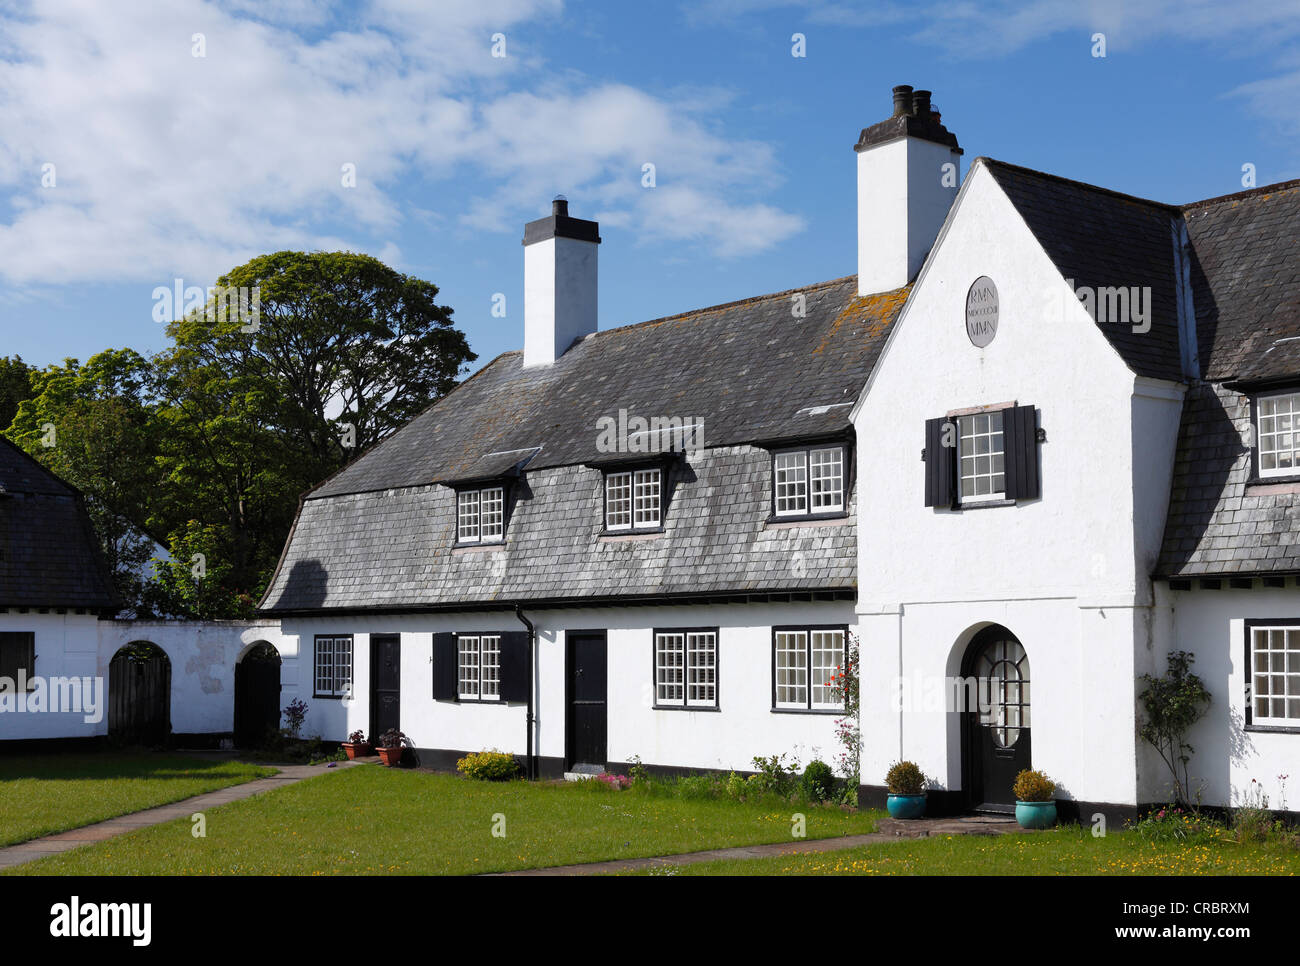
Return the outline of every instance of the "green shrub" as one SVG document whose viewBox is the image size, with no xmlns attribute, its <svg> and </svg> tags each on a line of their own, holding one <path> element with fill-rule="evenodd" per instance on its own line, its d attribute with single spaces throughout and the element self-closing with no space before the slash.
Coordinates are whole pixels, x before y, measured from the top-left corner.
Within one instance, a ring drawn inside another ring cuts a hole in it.
<svg viewBox="0 0 1300 966">
<path fill-rule="evenodd" d="M 772 794 L 785 798 L 791 797 L 796 789 L 799 764 L 796 758 L 786 762 L 786 757 L 783 753 L 765 758 L 758 756 L 751 759 L 759 774 L 751 777 L 750 781 L 760 793 Z"/>
<path fill-rule="evenodd" d="M 747 785 L 744 777 L 733 771 L 727 776 L 725 784 L 726 792 L 729 797 L 734 800 L 741 801 L 745 800 L 747 791 Z"/>
<path fill-rule="evenodd" d="M 910 761 L 900 761 L 891 766 L 886 775 L 885 782 L 889 793 L 895 795 L 918 795 L 923 793 L 927 779 L 925 775 L 915 763 Z"/>
<path fill-rule="evenodd" d="M 520 768 L 511 754 L 491 750 L 468 755 L 457 762 L 457 770 L 468 778 L 487 781 L 504 781 L 516 778 Z"/>
<path fill-rule="evenodd" d="M 1222 825 L 1206 815 L 1186 810 L 1172 804 L 1150 812 L 1132 827 L 1134 832 L 1144 840 L 1153 843 L 1198 843 L 1221 837 L 1224 830 Z"/>
<path fill-rule="evenodd" d="M 801 781 L 802 789 L 805 795 L 812 801 L 825 801 L 830 798 L 834 789 L 835 781 L 831 766 L 815 758 L 805 769 Z"/>
<path fill-rule="evenodd" d="M 643 763 L 639 755 L 635 755 L 630 758 L 629 765 L 628 774 L 634 785 L 647 783 L 650 777 L 649 772 Z"/>
<path fill-rule="evenodd" d="M 1055 782 L 1050 779 L 1042 772 L 1030 769 L 1025 769 L 1018 773 L 1013 785 L 1013 792 L 1017 801 L 1026 802 L 1046 802 L 1052 800 L 1056 787 Z"/>
</svg>

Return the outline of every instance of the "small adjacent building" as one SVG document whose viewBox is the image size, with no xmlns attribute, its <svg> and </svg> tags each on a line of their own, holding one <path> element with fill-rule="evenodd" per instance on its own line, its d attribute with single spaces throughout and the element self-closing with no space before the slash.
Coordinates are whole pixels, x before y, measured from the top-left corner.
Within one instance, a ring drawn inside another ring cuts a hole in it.
<svg viewBox="0 0 1300 966">
<path fill-rule="evenodd" d="M 1162 765 L 1139 737 L 1141 674 L 1160 673 L 1171 650 L 1191 650 L 1213 697 L 1190 767 L 1208 804 L 1237 805 L 1256 778 L 1282 809 L 1286 774 L 1300 774 L 1300 557 L 1293 525 L 1300 508 L 1300 181 L 1183 206 L 1157 203 L 980 157 L 960 179 L 961 148 L 924 92 L 898 87 L 891 116 L 862 131 L 856 146 L 859 230 L 857 275 L 611 330 L 597 326 L 598 225 L 570 215 L 565 200 L 524 228 L 525 346 L 498 357 L 418 417 L 306 496 L 261 609 L 298 659 L 311 708 L 306 728 L 333 738 L 400 727 L 423 763 L 449 768 L 464 752 L 494 748 L 519 754 L 541 775 L 624 767 L 635 759 L 663 769 L 752 769 L 755 755 L 838 761 L 836 674 L 853 639 L 861 646 L 863 792 L 876 799 L 890 762 L 912 758 L 931 777 L 936 808 L 1009 809 L 1014 773 L 1032 765 L 1058 780 L 1065 815 L 1126 814 L 1170 794 Z"/>
</svg>

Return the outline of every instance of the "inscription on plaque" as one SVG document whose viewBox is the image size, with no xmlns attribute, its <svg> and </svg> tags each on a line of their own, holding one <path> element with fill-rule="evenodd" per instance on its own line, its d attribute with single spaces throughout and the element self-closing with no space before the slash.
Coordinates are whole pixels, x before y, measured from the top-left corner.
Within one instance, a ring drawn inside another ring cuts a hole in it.
<svg viewBox="0 0 1300 966">
<path fill-rule="evenodd" d="M 972 285 L 968 292 L 965 311 L 965 323 L 968 336 L 972 344 L 981 348 L 988 346 L 993 340 L 997 332 L 999 315 L 999 298 L 995 283 L 988 276 L 980 276 Z"/>
</svg>

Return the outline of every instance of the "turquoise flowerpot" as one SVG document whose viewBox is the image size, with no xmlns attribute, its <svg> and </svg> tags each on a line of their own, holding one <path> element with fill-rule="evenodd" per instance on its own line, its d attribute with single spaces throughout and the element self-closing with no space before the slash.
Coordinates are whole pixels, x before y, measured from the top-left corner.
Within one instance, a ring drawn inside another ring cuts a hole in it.
<svg viewBox="0 0 1300 966">
<path fill-rule="evenodd" d="M 899 795 L 889 794 L 887 798 L 887 811 L 890 816 L 897 819 L 914 819 L 922 817 L 925 811 L 926 795 L 923 793 L 918 795 Z"/>
<path fill-rule="evenodd" d="M 1029 802 L 1017 801 L 1015 811 L 1016 819 L 1021 827 L 1027 829 L 1046 829 L 1051 828 L 1057 823 L 1057 811 L 1056 804 L 1054 800 L 1045 802 Z"/>
</svg>

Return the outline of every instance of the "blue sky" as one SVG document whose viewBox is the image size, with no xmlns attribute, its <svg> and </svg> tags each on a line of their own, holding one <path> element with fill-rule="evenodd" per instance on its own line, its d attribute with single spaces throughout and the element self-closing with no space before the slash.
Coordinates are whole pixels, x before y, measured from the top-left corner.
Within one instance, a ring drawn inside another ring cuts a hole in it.
<svg viewBox="0 0 1300 966">
<path fill-rule="evenodd" d="M 1300 177 L 1300 3 L 1116 2 L 858 4 L 802 0 L 606 3 L 547 0 L 398 0 L 332 4 L 285 0 L 135 0 L 130 5 L 72 0 L 35 6 L 0 0 L 0 353 L 44 365 L 118 345 L 156 351 L 165 341 L 151 314 L 156 286 L 209 285 L 218 274 L 260 253 L 288 248 L 363 251 L 438 285 L 482 362 L 522 344 L 522 228 L 563 192 L 574 215 L 601 221 L 600 316 L 602 329 L 855 272 L 854 142 L 860 129 L 887 116 L 895 83 L 928 88 L 970 160 L 985 155 L 1162 201 L 1185 202 L 1241 190 L 1242 165 L 1254 164 L 1259 185 Z M 642 164 L 655 164 L 657 187 L 642 188 Z M 806 58 L 790 55 L 795 32 L 806 36 Z M 506 318 L 490 315 L 497 292 L 506 295 Z M 1091 56 L 1097 31 L 1106 35 L 1106 58 Z M 356 187 L 340 184 L 346 163 L 356 164 Z M 491 56 L 497 33 L 505 35 L 505 58 Z M 46 164 L 54 164 L 55 185 L 41 186 Z"/>
</svg>

